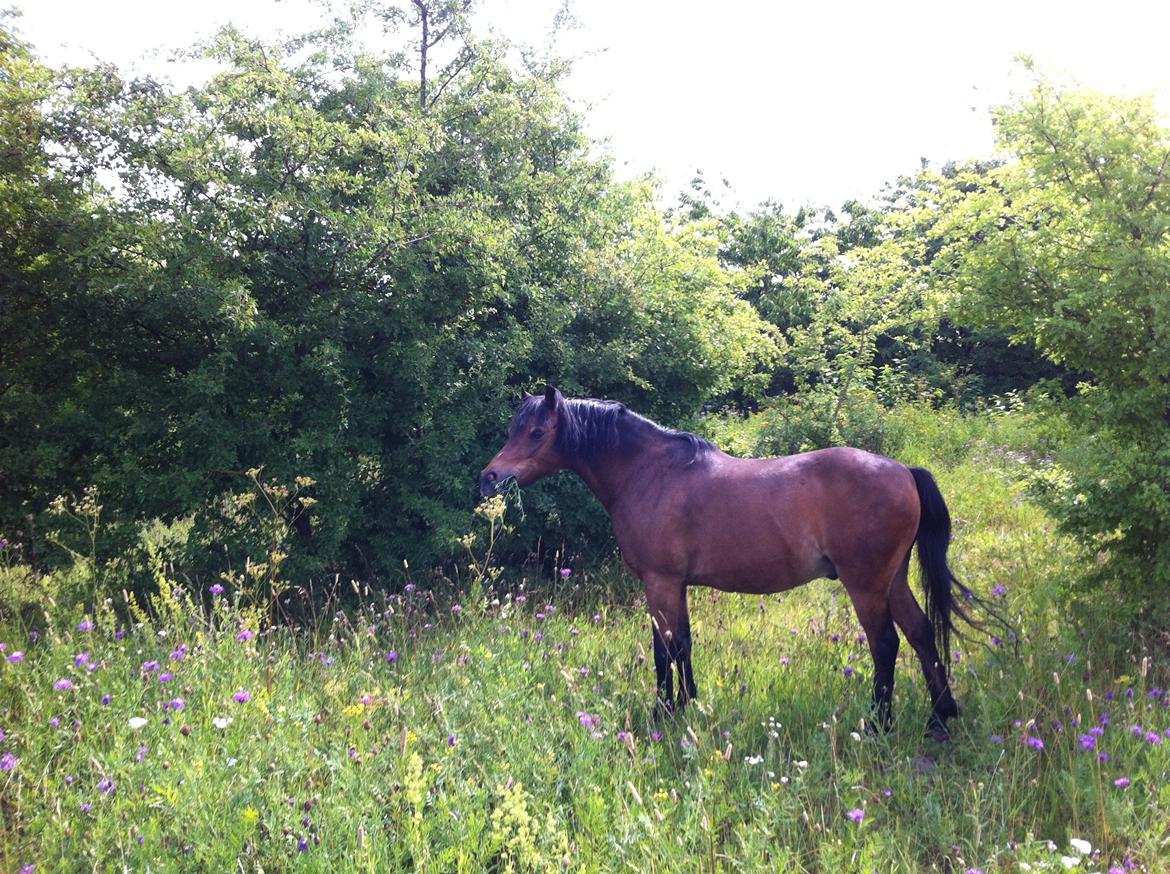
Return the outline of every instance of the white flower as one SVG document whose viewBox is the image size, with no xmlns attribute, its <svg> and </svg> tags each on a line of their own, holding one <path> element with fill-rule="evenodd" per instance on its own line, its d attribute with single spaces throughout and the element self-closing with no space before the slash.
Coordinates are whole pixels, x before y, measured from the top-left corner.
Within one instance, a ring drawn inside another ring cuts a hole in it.
<svg viewBox="0 0 1170 874">
<path fill-rule="evenodd" d="M 808 761 L 803 760 L 795 762 L 796 766 L 801 769 L 804 769 L 808 767 Z"/>
<path fill-rule="evenodd" d="M 148 721 L 146 718 L 136 716 L 128 718 L 128 725 L 133 729 L 137 730 L 145 726 Z"/>
<path fill-rule="evenodd" d="M 214 726 L 219 729 L 224 729 L 232 723 L 233 718 L 229 716 L 230 717 L 214 717 L 212 721 Z"/>
<path fill-rule="evenodd" d="M 1076 868 L 1080 866 L 1081 861 L 1080 857 L 1074 856 L 1067 856 L 1063 855 L 1059 857 L 1062 864 L 1066 869 Z"/>
<path fill-rule="evenodd" d="M 855 731 L 850 733 L 851 738 L 855 741 L 861 742 L 861 735 Z"/>
<path fill-rule="evenodd" d="M 763 761 L 763 757 L 758 755 L 754 755 L 745 757 L 745 762 L 751 765 L 755 765 L 759 764 Z"/>
<path fill-rule="evenodd" d="M 1073 850 L 1083 855 L 1090 855 L 1093 849 L 1091 843 L 1085 840 L 1077 838 L 1072 838 L 1069 842 Z"/>
</svg>

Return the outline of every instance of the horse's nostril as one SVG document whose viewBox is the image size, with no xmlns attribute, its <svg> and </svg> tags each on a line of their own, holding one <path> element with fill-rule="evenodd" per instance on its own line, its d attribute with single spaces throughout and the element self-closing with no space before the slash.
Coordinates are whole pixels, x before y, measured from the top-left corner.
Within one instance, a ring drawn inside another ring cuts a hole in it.
<svg viewBox="0 0 1170 874">
<path fill-rule="evenodd" d="M 488 471 L 485 476 L 485 479 L 489 482 L 494 482 L 498 479 L 498 475 L 493 471 Z"/>
</svg>

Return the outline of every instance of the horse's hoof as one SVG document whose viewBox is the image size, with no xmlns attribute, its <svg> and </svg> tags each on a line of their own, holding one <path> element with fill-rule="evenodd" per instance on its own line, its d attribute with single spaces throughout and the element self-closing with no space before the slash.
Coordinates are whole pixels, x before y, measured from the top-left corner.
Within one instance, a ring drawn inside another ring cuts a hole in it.
<svg viewBox="0 0 1170 874">
<path fill-rule="evenodd" d="M 952 739 L 949 730 L 944 722 L 936 716 L 932 716 L 928 722 L 925 735 L 928 738 L 940 743 L 947 743 Z"/>
</svg>

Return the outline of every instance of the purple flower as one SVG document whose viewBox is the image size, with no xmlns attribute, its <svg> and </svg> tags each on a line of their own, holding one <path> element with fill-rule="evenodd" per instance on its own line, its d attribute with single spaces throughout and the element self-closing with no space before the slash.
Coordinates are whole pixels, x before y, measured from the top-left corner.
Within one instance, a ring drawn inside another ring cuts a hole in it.
<svg viewBox="0 0 1170 874">
<path fill-rule="evenodd" d="M 457 603 L 452 606 L 451 610 L 452 614 L 456 614 L 457 615 L 462 612 L 462 606 Z"/>
<path fill-rule="evenodd" d="M 1045 746 L 1043 741 L 1039 738 L 1034 736 L 1027 736 L 1026 741 L 1027 745 L 1036 751 L 1043 750 Z"/>
<path fill-rule="evenodd" d="M 1091 734 L 1082 734 L 1078 736 L 1079 745 L 1081 750 L 1090 750 L 1095 748 L 1096 744 L 1096 737 Z"/>
<path fill-rule="evenodd" d="M 392 663 L 398 660 L 399 655 L 396 650 L 391 650 L 385 654 L 385 658 L 388 663 Z"/>
<path fill-rule="evenodd" d="M 993 744 L 1002 745 L 1004 741 L 1004 735 L 994 734 L 990 736 L 990 740 Z"/>
<path fill-rule="evenodd" d="M 854 673 L 854 669 L 851 667 L 846 667 L 843 671 L 843 675 L 847 678 L 852 676 Z"/>
<path fill-rule="evenodd" d="M 115 639 L 120 640 L 124 639 L 125 635 L 125 631 L 122 629 L 117 629 L 114 635 Z"/>
<path fill-rule="evenodd" d="M 48 723 L 50 727 L 55 729 L 60 726 L 60 719 L 57 717 L 52 717 Z"/>
<path fill-rule="evenodd" d="M 101 699 L 101 704 L 104 706 L 109 706 L 112 700 L 112 696 L 108 694 L 104 694 Z"/>
<path fill-rule="evenodd" d="M 135 762 L 141 763 L 146 757 L 149 751 L 148 747 L 143 745 L 138 747 L 135 757 Z"/>
<path fill-rule="evenodd" d="M 74 662 L 76 667 L 82 667 L 89 663 L 90 659 L 90 656 L 88 652 L 82 652 L 75 656 Z"/>
<path fill-rule="evenodd" d="M 561 577 L 566 579 L 570 577 L 573 572 L 571 568 L 562 568 L 560 572 Z"/>
<path fill-rule="evenodd" d="M 251 701 L 251 693 L 244 689 L 240 688 L 232 696 L 235 701 L 242 704 Z"/>
<path fill-rule="evenodd" d="M 217 596 L 222 595 L 224 591 L 224 586 L 218 583 L 214 583 L 209 587 L 209 591 L 213 596 Z"/>
<path fill-rule="evenodd" d="M 1114 781 L 1114 785 L 1118 788 L 1123 789 L 1127 788 L 1131 783 L 1130 779 L 1126 777 L 1120 777 Z"/>
<path fill-rule="evenodd" d="M 1145 740 L 1149 743 L 1157 745 L 1162 743 L 1162 737 L 1156 732 L 1150 731 L 1145 734 Z"/>
<path fill-rule="evenodd" d="M 167 671 L 159 674 L 158 679 L 160 683 L 167 683 L 171 682 L 174 678 L 174 673 Z"/>
<path fill-rule="evenodd" d="M 142 664 L 141 670 L 147 673 L 158 671 L 160 667 L 159 663 L 154 660 L 148 660 Z"/>
<path fill-rule="evenodd" d="M 407 583 L 404 587 L 404 591 L 409 594 L 414 592 L 417 588 L 416 584 L 411 583 Z"/>
<path fill-rule="evenodd" d="M 93 630 L 95 626 L 93 622 L 86 616 L 77 626 L 78 631 L 89 632 Z"/>
<path fill-rule="evenodd" d="M 307 839 L 303 837 L 299 837 L 297 845 L 297 852 L 307 852 L 309 848 L 309 844 Z"/>
<path fill-rule="evenodd" d="M 72 681 L 66 678 L 63 678 L 56 681 L 54 685 L 54 688 L 59 691 L 68 691 L 74 688 Z"/>
<path fill-rule="evenodd" d="M 181 697 L 176 697 L 170 700 L 169 705 L 172 710 L 180 711 L 184 709 L 186 705 L 185 699 Z"/>
<path fill-rule="evenodd" d="M 25 653 L 22 651 L 15 651 L 7 656 L 7 661 L 14 664 L 23 662 L 25 659 Z"/>
<path fill-rule="evenodd" d="M 186 658 L 188 648 L 184 645 L 170 654 L 170 659 L 176 661 L 180 661 Z"/>
<path fill-rule="evenodd" d="M 457 744 L 457 739 L 456 735 L 452 733 L 448 738 L 448 747 L 453 747 Z"/>
<path fill-rule="evenodd" d="M 247 642 L 252 640 L 255 636 L 254 632 L 246 628 L 239 631 L 236 636 L 236 639 L 241 642 Z"/>
<path fill-rule="evenodd" d="M 83 813 L 89 813 L 92 809 L 92 805 L 88 802 L 83 802 L 81 805 L 81 809 Z"/>
<path fill-rule="evenodd" d="M 107 777 L 103 777 L 99 782 L 97 787 L 100 792 L 107 795 L 113 794 L 116 791 L 117 785 L 113 780 Z"/>
<path fill-rule="evenodd" d="M 14 769 L 17 763 L 18 759 L 12 752 L 5 752 L 0 758 L 0 770 L 5 771 L 10 771 Z"/>
<path fill-rule="evenodd" d="M 24 866 L 19 869 L 19 874 L 34 874 L 36 867 L 35 863 L 31 863 Z"/>
<path fill-rule="evenodd" d="M 846 812 L 846 817 L 851 821 L 855 823 L 861 823 L 865 816 L 865 812 L 861 809 L 855 808 Z"/>
<path fill-rule="evenodd" d="M 516 596 L 515 603 L 522 604 L 526 603 L 527 599 L 526 595 L 521 594 Z"/>
</svg>

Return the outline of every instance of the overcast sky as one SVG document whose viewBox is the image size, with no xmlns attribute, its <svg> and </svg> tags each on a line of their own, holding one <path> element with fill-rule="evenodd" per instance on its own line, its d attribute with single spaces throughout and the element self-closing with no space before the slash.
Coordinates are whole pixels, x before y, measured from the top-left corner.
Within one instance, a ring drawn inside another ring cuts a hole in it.
<svg viewBox="0 0 1170 874">
<path fill-rule="evenodd" d="M 570 6 L 580 26 L 557 37 L 559 50 L 578 58 L 568 89 L 573 98 L 587 105 L 590 134 L 607 141 L 623 176 L 656 171 L 669 194 L 680 190 L 699 168 L 714 185 L 725 177 L 733 185 L 724 202 L 746 206 L 771 197 L 792 208 L 806 203 L 836 205 L 848 197 L 870 197 L 895 176 L 915 170 L 921 157 L 936 163 L 990 154 L 993 140 L 987 110 L 1025 85 L 1013 71 L 1013 54 L 1031 53 L 1046 70 L 1111 93 L 1156 92 L 1164 112 L 1170 93 L 1170 2 L 1011 0 L 900 2 L 659 2 L 655 0 L 578 0 Z M 321 13 L 309 0 L 205 0 L 176 3 L 145 0 L 25 0 L 18 27 L 49 61 L 80 61 L 90 56 L 183 79 L 150 50 L 184 46 L 230 20 L 257 34 L 294 33 L 311 25 Z M 476 29 L 491 28 L 516 41 L 542 44 L 562 0 L 479 0 Z"/>
</svg>

